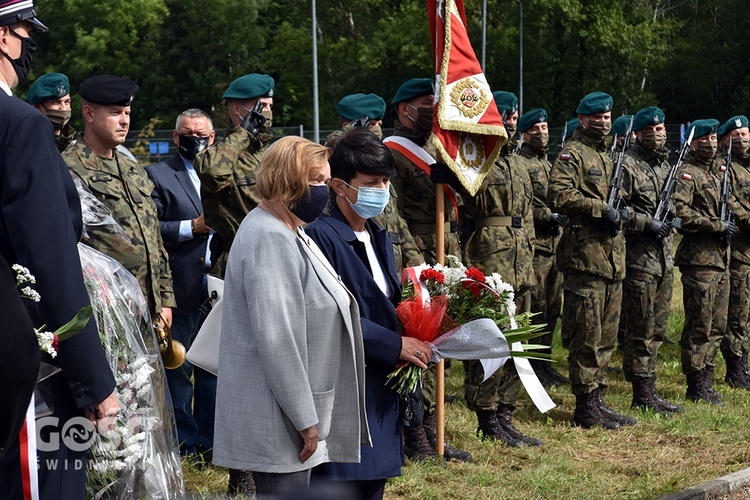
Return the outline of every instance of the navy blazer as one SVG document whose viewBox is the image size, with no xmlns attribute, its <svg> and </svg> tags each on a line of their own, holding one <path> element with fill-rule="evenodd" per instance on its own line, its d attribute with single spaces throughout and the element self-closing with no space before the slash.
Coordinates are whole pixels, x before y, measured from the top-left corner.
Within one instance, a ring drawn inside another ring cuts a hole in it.
<svg viewBox="0 0 750 500">
<path fill-rule="evenodd" d="M 152 198 L 156 204 L 163 242 L 168 254 L 177 308 L 173 312 L 177 314 L 189 314 L 200 306 L 205 270 L 205 260 L 207 241 L 207 235 L 198 235 L 194 238 L 178 243 L 180 221 L 195 219 L 203 213 L 203 209 L 199 194 L 196 190 L 189 174 L 179 154 L 175 154 L 172 158 L 144 168 L 155 187 L 152 193 Z"/>
<path fill-rule="evenodd" d="M 35 288 L 42 297 L 39 303 L 24 301 L 36 326 L 46 325 L 50 332 L 74 318 L 80 309 L 91 304 L 84 284 L 77 244 L 80 238 L 82 226 L 80 201 L 70 174 L 57 149 L 49 120 L 28 104 L 0 91 L 0 236 L 0 254 L 9 265 L 17 263 L 27 267 L 36 278 Z M 60 427 L 68 417 L 82 413 L 78 410 L 102 401 L 114 391 L 115 381 L 104 353 L 93 318 L 82 331 L 60 343 L 57 357 L 53 361 L 45 354 L 45 361 L 62 367 L 62 375 L 52 376 L 55 415 L 61 418 Z M 15 358 L 11 363 L 27 363 L 24 359 Z"/>
<path fill-rule="evenodd" d="M 359 304 L 366 362 L 366 407 L 373 447 L 363 447 L 360 464 L 328 463 L 315 468 L 313 473 L 335 480 L 375 480 L 400 475 L 403 462 L 402 431 L 399 420 L 399 399 L 397 393 L 386 385 L 387 375 L 395 369 L 401 350 L 400 324 L 394 308 L 400 301 L 401 287 L 397 277 L 391 242 L 386 230 L 369 219 L 365 224 L 381 266 L 392 290 L 391 296 L 387 297 L 378 287 L 372 276 L 364 244 L 359 241 L 336 204 L 329 208 L 329 215 L 324 215 L 306 227 L 305 231 L 318 245 Z"/>
</svg>

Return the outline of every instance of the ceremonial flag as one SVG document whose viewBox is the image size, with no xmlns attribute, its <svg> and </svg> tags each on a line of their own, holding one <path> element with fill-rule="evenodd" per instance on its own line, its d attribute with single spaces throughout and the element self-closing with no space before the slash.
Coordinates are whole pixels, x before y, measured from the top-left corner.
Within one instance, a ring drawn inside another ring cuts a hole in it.
<svg viewBox="0 0 750 500">
<path fill-rule="evenodd" d="M 471 45 L 466 28 L 466 20 L 463 0 L 427 0 L 436 73 L 436 90 L 435 119 L 430 140 L 440 153 L 441 159 L 448 165 L 471 195 L 476 194 L 503 145 L 508 139 L 501 117 L 494 102 L 492 93 Z"/>
</svg>

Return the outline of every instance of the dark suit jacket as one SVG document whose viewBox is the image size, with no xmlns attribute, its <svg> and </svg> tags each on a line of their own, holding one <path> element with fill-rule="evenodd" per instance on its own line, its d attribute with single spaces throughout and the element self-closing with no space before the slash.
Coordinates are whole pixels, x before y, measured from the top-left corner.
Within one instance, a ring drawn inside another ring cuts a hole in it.
<svg viewBox="0 0 750 500">
<path fill-rule="evenodd" d="M 401 288 L 397 279 L 391 241 L 386 230 L 370 220 L 366 224 L 374 248 L 392 291 L 391 297 L 385 296 L 374 281 L 367 257 L 364 243 L 360 242 L 336 205 L 330 209 L 331 215 L 324 215 L 306 227 L 305 231 L 318 245 L 359 305 L 366 363 L 365 377 L 366 387 L 366 410 L 373 447 L 362 447 L 361 464 L 332 463 L 320 465 L 314 472 L 336 480 L 371 480 L 399 476 L 403 461 L 398 394 L 386 385 L 387 375 L 395 369 L 401 349 L 400 325 L 394 308 L 400 300 Z"/>
<path fill-rule="evenodd" d="M 180 156 L 176 154 L 172 158 L 145 168 L 148 175 L 155 187 L 152 196 L 157 208 L 163 242 L 168 253 L 177 307 L 173 312 L 179 314 L 189 314 L 200 306 L 201 294 L 205 269 L 205 259 L 207 240 L 207 235 L 198 235 L 194 239 L 178 242 L 180 221 L 194 219 L 204 213 L 199 194 L 198 194 Z"/>
<path fill-rule="evenodd" d="M 46 325 L 49 331 L 53 331 L 73 318 L 82 307 L 89 305 L 89 299 L 83 280 L 77 245 L 80 238 L 82 226 L 80 201 L 71 177 L 57 149 L 49 120 L 28 104 L 0 91 L 0 216 L 0 254 L 10 265 L 17 263 L 28 268 L 36 278 L 35 288 L 41 296 L 41 301 L 35 304 L 29 301 L 31 318 L 36 326 Z M 62 375 L 53 376 L 55 415 L 64 420 L 76 414 L 83 408 L 103 400 L 113 392 L 115 381 L 104 353 L 93 318 L 82 331 L 60 343 L 57 358 L 45 360 L 61 367 Z M 26 363 L 24 359 L 15 359 L 14 363 Z"/>
</svg>

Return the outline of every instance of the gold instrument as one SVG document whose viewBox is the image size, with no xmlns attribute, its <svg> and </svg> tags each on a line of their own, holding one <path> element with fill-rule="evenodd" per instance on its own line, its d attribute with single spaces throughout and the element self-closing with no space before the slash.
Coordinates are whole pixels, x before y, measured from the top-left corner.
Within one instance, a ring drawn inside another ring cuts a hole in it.
<svg viewBox="0 0 750 500">
<path fill-rule="evenodd" d="M 171 331 L 170 327 L 161 313 L 157 313 L 157 319 L 160 320 L 153 325 L 156 333 L 159 347 L 165 369 L 177 369 L 183 364 L 186 358 L 186 349 L 182 343 L 172 339 Z"/>
</svg>

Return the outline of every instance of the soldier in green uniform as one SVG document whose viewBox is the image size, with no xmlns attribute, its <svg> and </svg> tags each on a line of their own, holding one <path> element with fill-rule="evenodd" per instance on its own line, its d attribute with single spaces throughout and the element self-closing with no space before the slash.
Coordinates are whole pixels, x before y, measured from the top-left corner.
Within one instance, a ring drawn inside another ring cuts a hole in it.
<svg viewBox="0 0 750 500">
<path fill-rule="evenodd" d="M 87 189 L 110 209 L 114 217 L 124 230 L 126 237 L 119 236 L 96 226 L 88 227 L 84 242 L 118 261 L 137 278 L 145 296 L 152 316 L 159 312 L 171 324 L 171 308 L 176 307 L 167 253 L 162 242 L 156 206 L 151 197 L 154 186 L 143 168 L 115 149 L 126 140 L 130 122 L 130 105 L 139 89 L 132 81 L 110 75 L 93 76 L 80 84 L 79 90 L 82 100 L 82 113 L 85 123 L 85 130 L 63 154 L 63 158 L 74 178 L 78 178 Z"/>
<path fill-rule="evenodd" d="M 620 230 L 621 216 L 616 208 L 608 204 L 609 184 L 615 166 L 607 153 L 607 140 L 611 127 L 612 97 L 602 92 L 593 92 L 584 97 L 576 110 L 580 124 L 555 161 L 551 170 L 548 197 L 550 209 L 568 216 L 568 224 L 563 233 L 557 250 L 557 263 L 564 276 L 562 331 L 569 344 L 569 373 L 572 391 L 576 398 L 573 424 L 587 428 L 598 425 L 611 430 L 636 423 L 633 418 L 615 413 L 604 403 L 603 390 L 607 385 L 605 376 L 617 334 L 622 296 L 622 280 L 625 274 L 625 240 Z"/>
<path fill-rule="evenodd" d="M 730 275 L 730 287 L 727 330 L 720 346 L 727 365 L 726 381 L 732 386 L 750 390 L 750 378 L 747 373 L 747 356 L 750 334 L 748 330 L 750 322 L 750 133 L 747 116 L 740 115 L 729 119 L 718 130 L 718 139 L 725 155 L 731 144 L 731 162 L 730 175 L 732 191 L 735 202 L 732 207 L 732 212 L 738 228 L 731 240 Z"/>
<path fill-rule="evenodd" d="M 547 197 L 551 165 L 547 157 L 547 151 L 549 139 L 548 116 L 546 109 L 538 108 L 525 113 L 518 121 L 518 129 L 523 140 L 518 159 L 528 172 L 533 188 L 533 215 L 535 239 L 533 265 L 535 284 L 531 296 L 531 312 L 539 313 L 533 318 L 534 323 L 547 325 L 548 333 L 538 339 L 536 343 L 551 346 L 545 352 L 551 354 L 555 328 L 562 311 L 562 276 L 557 267 L 555 260 L 555 254 L 565 217 L 550 210 L 547 204 Z M 563 383 L 568 383 L 568 379 L 555 370 L 551 363 L 532 360 L 531 364 L 543 385 L 559 386 Z"/>
<path fill-rule="evenodd" d="M 504 144 L 502 154 L 514 153 L 518 145 L 518 140 L 516 136 L 518 125 L 519 116 L 518 105 L 519 102 L 517 97 L 514 93 L 506 91 L 494 91 L 493 95 L 496 105 L 501 115 L 505 127 L 508 134 L 508 141 Z"/>
<path fill-rule="evenodd" d="M 623 341 L 620 346 L 623 356 L 623 369 L 626 380 L 632 383 L 633 391 L 632 406 L 666 415 L 684 410 L 680 407 L 662 399 L 655 388 L 657 352 L 664 340 L 670 311 L 674 273 L 672 223 L 654 219 L 660 193 L 670 170 L 666 140 L 665 115 L 661 109 L 647 106 L 634 116 L 632 128 L 637 139 L 624 154 L 622 184 L 623 197 L 630 209 L 625 231 L 626 245 L 626 274 L 623 284 L 623 300 L 620 323 Z"/>
<path fill-rule="evenodd" d="M 223 140 L 197 154 L 194 164 L 201 182 L 201 197 L 205 214 L 205 223 L 215 231 L 211 244 L 212 250 L 213 274 L 223 277 L 230 248 L 237 230 L 245 215 L 261 201 L 255 187 L 255 171 L 261 160 L 263 153 L 273 136 L 269 132 L 272 120 L 273 95 L 275 83 L 272 77 L 260 74 L 249 74 L 234 80 L 222 97 L 227 103 L 229 109 L 231 130 Z"/>
<path fill-rule="evenodd" d="M 70 84 L 66 75 L 59 73 L 47 73 L 36 80 L 27 93 L 26 100 L 49 119 L 52 124 L 55 134 L 55 141 L 59 152 L 63 152 L 74 138 L 75 131 L 70 124 L 71 112 Z"/>
<path fill-rule="evenodd" d="M 386 229 L 392 241 L 396 268 L 400 277 L 403 268 L 421 265 L 424 260 L 406 222 L 398 211 L 398 194 L 391 183 L 389 187 L 390 197 L 389 202 L 382 214 L 373 218 L 374 221 Z M 347 130 L 355 126 L 367 126 L 377 137 L 382 138 L 381 124 L 383 115 L 386 109 L 386 103 L 381 97 L 374 94 L 367 94 L 359 93 L 349 95 L 341 99 L 338 105 L 338 111 L 342 120 L 342 129 L 332 132 L 327 139 L 326 146 L 333 148 L 337 139 Z"/>
<path fill-rule="evenodd" d="M 534 285 L 534 273 L 532 268 L 534 248 L 533 187 L 526 168 L 516 155 L 511 153 L 506 144 L 475 197 L 465 196 L 465 210 L 473 219 L 476 228 L 467 243 L 465 253 L 466 266 L 475 266 L 486 274 L 499 273 L 505 281 L 514 287 L 517 312 L 529 312 L 531 307 L 531 290 Z M 521 381 L 512 362 L 508 363 L 483 382 L 484 374 L 480 361 L 473 360 L 464 362 L 465 372 L 464 388 L 468 408 L 476 412 L 478 421 L 478 434 L 485 439 L 497 440 L 508 446 L 515 447 L 527 445 L 542 446 L 542 441 L 525 435 L 514 426 L 511 419 L 521 387 Z M 496 103 L 501 114 L 517 119 L 517 100 L 513 94 L 504 93 Z M 516 131 L 512 129 L 508 131 L 509 138 Z"/>
<path fill-rule="evenodd" d="M 722 404 L 721 395 L 711 387 L 715 358 L 726 329 L 729 293 L 729 262 L 730 254 L 727 240 L 737 231 L 734 221 L 721 221 L 720 214 L 721 182 L 723 173 L 718 166 L 714 166 L 713 159 L 717 151 L 717 120 L 707 119 L 693 122 L 694 137 L 682 168 L 678 173 L 674 197 L 676 215 L 682 219 L 684 234 L 675 256 L 675 264 L 681 268 L 685 319 L 681 340 L 682 369 L 687 379 L 686 397 L 692 401 L 704 401 L 714 404 Z"/>
<path fill-rule="evenodd" d="M 614 161 L 616 158 L 616 154 L 621 152 L 624 142 L 625 137 L 633 115 L 621 115 L 614 120 L 612 124 L 611 137 L 612 141 L 610 145 L 611 156 Z M 631 143 L 634 141 L 635 137 L 634 131 L 631 129 Z"/>
</svg>

